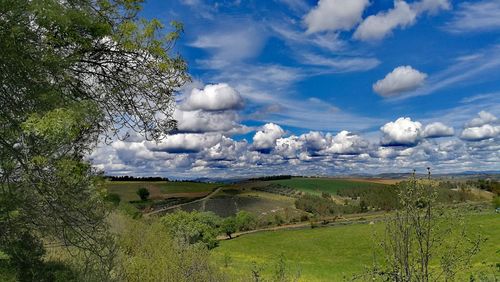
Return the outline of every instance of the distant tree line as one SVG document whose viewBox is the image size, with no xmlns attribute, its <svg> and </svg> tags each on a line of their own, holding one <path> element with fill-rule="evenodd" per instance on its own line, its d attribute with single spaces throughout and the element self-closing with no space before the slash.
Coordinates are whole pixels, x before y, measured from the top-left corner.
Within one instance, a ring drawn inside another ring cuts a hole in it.
<svg viewBox="0 0 500 282">
<path fill-rule="evenodd" d="M 261 177 L 251 178 L 248 180 L 255 181 L 264 181 L 281 180 L 290 179 L 293 177 L 290 175 L 275 175 L 273 176 L 265 176 Z"/>
<path fill-rule="evenodd" d="M 169 178 L 165 177 L 145 177 L 127 176 L 107 176 L 105 177 L 111 181 L 119 181 L 138 182 L 146 182 L 165 181 L 169 181 Z"/>
<path fill-rule="evenodd" d="M 151 182 L 164 181 L 177 182 L 198 183 L 207 183 L 203 181 L 193 180 L 176 180 L 170 179 L 166 177 L 145 177 L 131 176 L 125 175 L 127 176 L 105 176 L 105 178 L 111 181 L 118 181 L 139 182 Z"/>
</svg>

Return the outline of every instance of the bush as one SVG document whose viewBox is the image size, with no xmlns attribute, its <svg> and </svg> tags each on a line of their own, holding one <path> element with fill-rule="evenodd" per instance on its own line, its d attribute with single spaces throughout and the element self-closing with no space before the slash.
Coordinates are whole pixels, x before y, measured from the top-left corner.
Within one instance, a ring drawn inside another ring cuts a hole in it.
<svg viewBox="0 0 500 282">
<path fill-rule="evenodd" d="M 500 196 L 495 196 L 492 201 L 493 205 L 495 209 L 500 208 Z"/>
<path fill-rule="evenodd" d="M 149 198 L 150 194 L 149 190 L 146 188 L 139 188 L 136 193 L 137 193 L 137 194 L 140 198 L 142 201 L 146 201 Z"/>
<path fill-rule="evenodd" d="M 114 207 L 117 207 L 120 203 L 121 202 L 121 198 L 119 194 L 114 193 L 110 193 L 106 195 L 105 198 L 106 201 L 112 203 Z"/>
<path fill-rule="evenodd" d="M 123 202 L 118 205 L 118 209 L 128 216 L 133 219 L 137 219 L 142 217 L 142 213 L 135 207 L 132 204 Z"/>
<path fill-rule="evenodd" d="M 162 224 L 166 227 L 172 237 L 176 239 L 182 243 L 191 245 L 200 244 L 209 249 L 215 248 L 218 244 L 217 237 L 221 222 L 220 217 L 210 212 L 201 212 L 195 211 L 191 212 L 177 211 L 166 215 L 161 218 Z"/>
<path fill-rule="evenodd" d="M 238 231 L 246 231 L 255 229 L 257 225 L 257 219 L 255 215 L 251 213 L 244 211 L 240 211 L 236 214 L 235 219 L 236 223 L 236 227 Z"/>
</svg>

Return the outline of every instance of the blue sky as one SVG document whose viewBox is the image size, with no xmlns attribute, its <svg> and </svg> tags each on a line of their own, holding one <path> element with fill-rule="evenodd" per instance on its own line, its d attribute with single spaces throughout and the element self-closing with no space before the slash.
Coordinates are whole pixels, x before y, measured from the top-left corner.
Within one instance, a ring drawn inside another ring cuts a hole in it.
<svg viewBox="0 0 500 282">
<path fill-rule="evenodd" d="M 142 15 L 147 18 L 157 18 L 165 22 L 176 20 L 183 23 L 185 31 L 175 50 L 187 60 L 193 81 L 178 92 L 176 116 L 179 122 L 179 132 L 168 135 L 161 143 L 152 143 L 136 137 L 99 148 L 91 158 L 95 165 L 110 174 L 159 175 L 182 178 L 250 176 L 266 174 L 292 174 L 325 175 L 411 171 L 429 166 L 442 173 L 469 170 L 500 170 L 500 0 L 466 1 L 436 0 L 401 1 L 371 0 L 322 0 L 214 1 L 202 0 L 146 1 Z"/>
</svg>

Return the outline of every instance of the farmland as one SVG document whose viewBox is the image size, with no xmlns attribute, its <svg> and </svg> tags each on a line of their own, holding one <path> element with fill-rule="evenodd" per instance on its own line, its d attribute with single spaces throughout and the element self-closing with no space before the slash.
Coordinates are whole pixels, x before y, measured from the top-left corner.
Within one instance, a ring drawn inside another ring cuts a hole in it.
<svg viewBox="0 0 500 282">
<path fill-rule="evenodd" d="M 272 231 L 246 235 L 235 239 L 221 242 L 219 247 L 214 250 L 214 257 L 222 267 L 225 256 L 230 256 L 230 262 L 227 268 L 223 267 L 223 271 L 228 273 L 234 277 L 241 277 L 243 273 L 249 279 L 253 262 L 262 267 L 263 274 L 269 277 L 280 254 L 284 255 L 290 274 L 300 271 L 300 281 L 341 281 L 363 271 L 364 267 L 370 265 L 373 252 L 373 233 L 382 229 L 382 223 L 371 224 L 359 224 L 311 229 L 279 231 Z M 499 215 L 489 212 L 468 215 L 467 219 L 470 232 L 479 232 L 488 238 L 475 258 L 472 263 L 473 272 L 486 271 L 495 272 L 495 263 L 499 263 L 500 241 L 500 232 Z M 468 273 L 461 273 L 462 278 L 467 277 Z"/>
<path fill-rule="evenodd" d="M 334 194 L 340 189 L 351 188 L 375 187 L 379 187 L 381 188 L 386 187 L 386 184 L 380 183 L 376 181 L 362 180 L 339 179 L 331 178 L 291 178 L 293 179 L 275 180 L 268 182 L 280 184 L 286 186 L 305 192 L 313 194 L 319 195 L 323 192 Z"/>
<path fill-rule="evenodd" d="M 107 182 L 106 187 L 109 193 L 115 193 L 119 195 L 123 201 L 133 201 L 140 200 L 139 196 L 136 193 L 137 189 L 142 188 L 147 188 L 151 194 L 151 199 L 161 199 L 171 197 L 184 197 L 191 198 L 202 197 L 208 194 L 221 184 L 208 183 L 186 182 L 170 182 L 165 181 L 151 182 L 142 182 L 114 181 L 112 182 Z"/>
</svg>

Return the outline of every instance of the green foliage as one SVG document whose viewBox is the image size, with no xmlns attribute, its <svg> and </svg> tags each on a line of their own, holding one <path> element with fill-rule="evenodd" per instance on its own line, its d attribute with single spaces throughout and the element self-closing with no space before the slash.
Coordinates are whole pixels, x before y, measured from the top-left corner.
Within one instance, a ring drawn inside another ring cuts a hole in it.
<svg viewBox="0 0 500 282">
<path fill-rule="evenodd" d="M 167 214 L 161 218 L 161 222 L 166 228 L 172 237 L 174 238 L 182 244 L 197 245 L 202 245 L 209 249 L 215 248 L 218 244 L 217 236 L 219 231 L 220 222 L 220 218 L 214 214 L 209 212 L 201 212 L 195 211 L 191 212 L 177 211 L 176 212 Z"/>
<path fill-rule="evenodd" d="M 118 209 L 126 215 L 133 219 L 138 219 L 142 217 L 142 214 L 136 207 L 129 203 L 123 202 L 122 202 L 118 205 Z"/>
<path fill-rule="evenodd" d="M 122 228 L 119 234 L 118 246 L 119 246 L 116 260 L 117 264 L 115 271 L 118 281 L 146 281 L 150 282 L 161 281 L 179 281 L 183 282 L 194 281 L 225 281 L 224 277 L 211 263 L 210 254 L 207 248 L 202 244 L 185 244 L 171 237 L 171 232 L 163 222 L 156 221 L 148 224 L 142 221 L 134 220 L 119 216 L 114 219 Z"/>
<path fill-rule="evenodd" d="M 112 137 L 126 137 L 130 130 L 138 132 L 150 139 L 158 139 L 165 132 L 177 126 L 172 117 L 174 103 L 173 92 L 188 80 L 186 62 L 177 55 L 171 56 L 172 47 L 182 31 L 182 25 L 176 22 L 165 34 L 163 25 L 157 19 L 143 20 L 138 17 L 142 0 L 95 1 L 87 0 L 64 1 L 52 0 L 4 0 L 0 6 L 0 73 L 2 84 L 0 93 L 0 193 L 0 249 L 11 258 L 10 263 L 18 269 L 20 275 L 24 275 L 22 269 L 38 269 L 43 246 L 35 242 L 47 241 L 67 246 L 84 264 L 88 262 L 109 269 L 109 260 L 113 253 L 105 220 L 108 214 L 108 205 L 104 201 L 106 193 L 99 176 L 85 158 L 99 141 L 99 136 Z M 32 239 L 23 243 L 18 240 L 27 236 Z"/>
<path fill-rule="evenodd" d="M 116 207 L 120 204 L 121 200 L 121 198 L 119 194 L 113 193 L 109 193 L 105 196 L 105 200 L 111 203 L 112 203 L 113 206 Z"/>
<path fill-rule="evenodd" d="M 476 180 L 470 180 L 466 181 L 466 185 L 470 187 L 474 187 L 479 189 L 488 191 L 493 193 L 497 195 L 500 195 L 500 182 L 498 181 L 487 179 L 480 179 Z"/>
<path fill-rule="evenodd" d="M 458 213 L 436 205 L 438 194 L 437 183 L 430 180 L 418 180 L 414 177 L 409 180 L 399 184 L 399 191 L 398 198 L 399 206 L 395 213 L 386 220 L 384 237 L 377 239 L 382 250 L 382 263 L 374 264 L 367 277 L 362 277 L 362 281 L 369 277 L 375 281 L 455 281 L 458 271 L 469 268 L 472 257 L 478 253 L 480 245 L 485 240 L 480 236 L 472 236 L 466 232 L 462 222 L 462 216 Z M 431 267 L 432 262 L 439 267 Z"/>
<path fill-rule="evenodd" d="M 212 251 L 217 262 L 221 267 L 224 263 L 224 254 L 231 254 L 231 264 L 223 271 L 229 274 L 232 281 L 238 281 L 244 273 L 251 277 L 252 262 L 258 262 L 258 266 L 267 266 L 259 270 L 260 279 L 273 277 L 277 259 L 282 252 L 288 263 L 287 273 L 294 274 L 300 270 L 300 281 L 342 281 L 349 280 L 353 275 L 361 273 L 367 267 L 371 266 L 373 262 L 373 234 L 384 234 L 384 223 L 375 221 L 375 225 L 363 223 L 322 228 L 291 230 L 279 230 L 271 232 L 262 232 L 240 236 L 232 240 L 221 241 L 219 246 Z M 467 281 L 471 273 L 476 275 L 481 271 L 496 273 L 495 263 L 498 262 L 498 255 L 500 243 L 500 226 L 498 222 L 498 214 L 481 212 L 471 214 L 464 209 L 460 209 L 464 214 L 469 232 L 482 234 L 488 238 L 477 255 L 472 258 L 470 270 L 461 270 L 455 281 Z M 439 267 L 439 261 L 434 260 L 431 267 Z M 367 278 L 362 281 L 372 281 Z"/>
<path fill-rule="evenodd" d="M 136 192 L 137 196 L 138 195 L 142 201 L 145 201 L 149 198 L 150 194 L 149 190 L 146 188 L 139 188 Z"/>
<path fill-rule="evenodd" d="M 360 199 L 360 207 L 361 205 L 361 200 L 364 204 L 364 207 L 371 207 L 378 210 L 385 210 L 387 211 L 396 208 L 398 204 L 397 199 L 398 188 L 394 185 L 388 185 L 383 188 L 379 187 L 374 187 L 368 186 L 364 187 L 348 188 L 337 191 L 337 195 L 344 197 L 348 197 L 352 199 Z"/>
<path fill-rule="evenodd" d="M 321 196 L 322 192 L 330 193 L 331 194 L 335 194 L 339 191 L 350 188 L 355 188 L 355 189 L 364 187 L 383 188 L 387 186 L 386 184 L 374 183 L 343 179 L 321 178 L 293 178 L 289 179 L 269 181 L 272 183 L 274 183 L 289 187 L 300 191 L 316 195 Z"/>
<path fill-rule="evenodd" d="M 295 205 L 297 209 L 300 209 L 318 216 L 328 216 L 341 214 L 348 213 L 354 213 L 359 211 L 359 207 L 350 205 L 341 205 L 334 203 L 329 197 L 328 199 L 323 197 L 310 194 L 303 195 L 295 201 Z"/>
<path fill-rule="evenodd" d="M 492 200 L 493 207 L 496 209 L 500 208 L 500 196 L 495 196 Z"/>
<path fill-rule="evenodd" d="M 246 231 L 255 229 L 257 226 L 257 218 L 254 214 L 244 211 L 240 211 L 235 215 L 235 219 L 236 229 L 239 231 Z"/>
<path fill-rule="evenodd" d="M 236 232 L 237 230 L 237 223 L 234 217 L 226 217 L 222 222 L 221 227 L 221 231 L 225 234 L 231 239 L 232 238 L 232 234 Z"/>
</svg>

